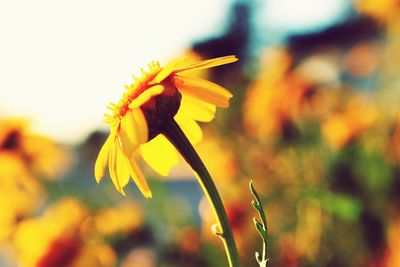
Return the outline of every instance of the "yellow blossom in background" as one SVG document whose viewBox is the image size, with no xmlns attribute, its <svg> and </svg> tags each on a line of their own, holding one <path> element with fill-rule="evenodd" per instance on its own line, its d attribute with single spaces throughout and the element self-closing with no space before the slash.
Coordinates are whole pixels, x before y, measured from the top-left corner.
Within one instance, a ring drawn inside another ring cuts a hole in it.
<svg viewBox="0 0 400 267">
<path fill-rule="evenodd" d="M 221 185 L 227 182 L 231 182 L 238 176 L 239 167 L 237 164 L 237 159 L 234 152 L 231 147 L 231 144 L 226 143 L 219 137 L 207 132 L 208 135 L 201 143 L 198 147 L 198 153 L 203 156 L 205 165 L 207 166 L 211 174 L 218 179 L 218 181 Z"/>
<path fill-rule="evenodd" d="M 112 208 L 106 209 L 100 211 L 96 214 L 94 219 L 95 225 L 97 232 L 103 235 L 111 235 L 117 233 L 127 233 L 134 230 L 138 228 L 142 225 L 143 221 L 143 214 L 140 206 L 135 203 L 131 202 L 127 202 Z"/>
<path fill-rule="evenodd" d="M 34 212 L 44 203 L 45 198 L 45 194 L 37 179 L 36 179 L 28 172 L 24 163 L 17 155 L 8 152 L 0 151 L 0 215 L 0 242 L 9 238 L 15 229 L 18 220 L 32 214 Z"/>
<path fill-rule="evenodd" d="M 19 260 L 19 266 L 24 267 L 51 267 L 58 266 L 81 267 L 91 266 L 106 267 L 116 266 L 116 256 L 114 250 L 102 239 L 102 232 L 86 222 L 93 222 L 93 216 L 88 209 L 81 204 L 78 200 L 71 198 L 65 198 L 59 200 L 55 203 L 47 208 L 43 215 L 39 217 L 23 220 L 18 226 L 13 239 L 13 243 Z M 125 220 L 122 215 L 121 226 L 114 225 L 113 230 L 120 230 L 132 225 L 132 220 Z M 119 213 L 127 205 L 123 205 L 118 209 Z M 108 223 L 102 220 L 102 223 L 107 224 Z M 92 229 L 84 229 L 90 226 Z M 100 217 L 105 216 L 100 213 Z"/>
<path fill-rule="evenodd" d="M 36 176 L 41 178 L 52 179 L 58 178 L 67 169 L 69 160 L 69 154 L 65 149 L 55 143 L 47 137 L 35 134 L 29 131 L 29 121 L 22 119 L 8 119 L 4 120 L 0 120 L 0 151 L 6 151 L 16 155 L 25 163 L 27 168 Z"/>
<path fill-rule="evenodd" d="M 80 249 L 76 259 L 75 258 L 73 262 L 70 267 L 86 267 L 90 266 L 103 267 L 112 267 L 116 266 L 117 256 L 111 246 L 107 244 L 102 242 L 97 242 L 99 243 L 84 246 Z"/>
<path fill-rule="evenodd" d="M 260 68 L 263 70 L 256 81 L 250 86 L 246 93 L 246 96 L 243 108 L 244 124 L 247 133 L 251 136 L 263 136 L 271 134 L 276 135 L 280 130 L 280 118 L 277 118 L 278 114 L 279 104 L 274 104 L 275 94 L 281 93 L 275 89 L 276 85 L 279 84 L 291 64 L 291 56 L 282 48 L 280 49 L 275 49 L 267 50 L 262 60 Z M 264 123 L 260 123 L 261 120 Z"/>
<path fill-rule="evenodd" d="M 339 149 L 350 143 L 372 125 L 377 118 L 378 114 L 377 109 L 359 95 L 356 95 L 345 105 L 344 110 L 333 111 L 330 115 L 323 120 L 321 127 L 322 134 L 325 140 L 332 148 Z"/>
<path fill-rule="evenodd" d="M 28 128 L 28 121 L 23 119 L 2 119 L 0 123 L 0 205 L 2 208 L 0 212 L 0 241 L 10 238 L 18 222 L 37 211 L 44 203 L 46 195 L 38 178 L 57 178 L 62 172 L 67 165 L 68 157 L 68 153 L 62 148 L 46 137 L 36 134 L 30 132 Z"/>
<path fill-rule="evenodd" d="M 395 0 L 355 0 L 355 6 L 357 10 L 361 13 L 363 13 L 371 16 L 383 21 L 386 20 L 397 12 L 399 11 L 400 4 L 399 1 Z"/>
<path fill-rule="evenodd" d="M 232 94 L 224 88 L 212 82 L 189 75 L 189 71 L 205 69 L 231 63 L 237 61 L 236 56 L 227 56 L 185 65 L 184 59 L 178 59 L 163 67 L 157 62 L 150 63 L 147 72 L 142 70 L 142 78 L 136 78 L 134 83 L 126 87 L 127 92 L 123 94 L 122 98 L 119 103 L 110 105 L 111 114 L 107 115 L 106 122 L 111 126 L 111 132 L 99 153 L 95 166 L 95 177 L 98 182 L 103 178 L 108 161 L 109 174 L 117 190 L 124 195 L 123 187 L 129 182 L 131 176 L 145 197 L 151 197 L 151 191 L 134 158 L 135 152 L 139 149 L 143 158 L 151 167 L 162 175 L 167 175 L 173 165 L 178 163 L 179 157 L 174 147 L 161 133 L 164 122 L 174 118 L 192 143 L 198 143 L 202 137 L 202 132 L 196 121 L 207 122 L 214 118 L 216 107 L 227 107 Z"/>
<path fill-rule="evenodd" d="M 79 226 L 87 214 L 88 211 L 76 200 L 69 198 L 58 201 L 47 209 L 43 216 L 22 221 L 18 226 L 14 238 L 14 243 L 20 263 L 21 267 L 31 267 L 38 266 L 39 262 L 43 262 L 43 258 L 49 259 L 49 250 L 54 254 L 59 253 L 68 253 L 73 254 L 80 248 L 80 242 L 77 236 Z"/>
<path fill-rule="evenodd" d="M 49 179 L 56 179 L 60 177 L 66 170 L 69 166 L 69 156 L 66 150 L 58 146 L 52 141 L 44 136 L 36 135 L 31 135 L 24 138 L 21 143 L 22 148 L 32 161 L 32 168 L 36 173 L 43 174 L 41 177 Z"/>
<path fill-rule="evenodd" d="M 304 103 L 305 97 L 310 88 L 299 76 L 293 74 L 289 70 L 292 64 L 292 60 L 290 54 L 283 48 L 268 49 L 263 58 L 263 65 L 261 67 L 261 73 L 254 83 L 250 85 L 247 91 L 243 107 L 243 122 L 247 134 L 252 137 L 258 137 L 264 140 L 281 134 L 286 124 L 291 122 L 298 117 Z"/>
</svg>

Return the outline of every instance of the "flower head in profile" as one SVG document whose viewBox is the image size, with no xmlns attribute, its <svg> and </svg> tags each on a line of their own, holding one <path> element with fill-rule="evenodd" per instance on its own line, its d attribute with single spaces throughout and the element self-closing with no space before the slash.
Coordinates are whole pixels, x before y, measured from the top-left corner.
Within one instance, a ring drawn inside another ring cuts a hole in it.
<svg viewBox="0 0 400 267">
<path fill-rule="evenodd" d="M 224 56 L 191 64 L 187 64 L 181 59 L 176 60 L 162 68 L 158 62 L 149 63 L 147 71 L 142 70 L 142 78 L 136 78 L 134 83 L 126 87 L 126 91 L 123 95 L 121 100 L 116 104 L 110 104 L 111 114 L 106 114 L 106 122 L 111 128 L 110 134 L 101 149 L 95 164 L 95 173 L 96 181 L 99 182 L 105 174 L 105 170 L 108 162 L 109 173 L 112 181 L 119 192 L 124 195 L 124 187 L 132 177 L 142 194 L 147 198 L 151 197 L 151 191 L 134 158 L 135 151 L 139 150 L 144 160 L 155 170 L 162 175 L 167 175 L 172 166 L 178 163 L 178 154 L 174 147 L 162 133 L 166 123 L 174 119 L 192 143 L 198 143 L 202 137 L 202 132 L 196 121 L 207 122 L 214 118 L 216 107 L 228 107 L 232 94 L 226 89 L 212 82 L 189 75 L 190 71 L 215 67 L 237 61 L 236 56 Z"/>
</svg>

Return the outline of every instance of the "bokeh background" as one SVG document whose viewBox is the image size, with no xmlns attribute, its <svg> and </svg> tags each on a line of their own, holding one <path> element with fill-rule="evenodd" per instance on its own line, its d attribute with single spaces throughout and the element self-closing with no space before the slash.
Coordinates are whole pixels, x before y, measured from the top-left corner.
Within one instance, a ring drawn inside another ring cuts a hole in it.
<svg viewBox="0 0 400 267">
<path fill-rule="evenodd" d="M 123 91 L 123 86 L 132 82 L 131 76 L 153 59 L 165 64 L 179 55 L 198 60 L 232 54 L 240 58 L 240 62 L 210 70 L 201 74 L 231 90 L 235 95 L 228 110 L 220 110 L 212 123 L 203 125 L 204 139 L 196 148 L 214 178 L 222 196 L 236 239 L 243 266 L 257 266 L 254 253 L 261 250 L 262 244 L 251 219 L 257 215 L 252 206 L 248 182 L 252 179 L 261 197 L 268 217 L 270 266 L 341 266 L 400 267 L 400 48 L 400 2 L 395 0 L 287 0 L 119 1 L 114 3 L 103 1 L 19 1 L 0 1 L 0 266 L 42 267 L 133 266 L 147 267 L 164 266 L 228 266 L 219 238 L 210 233 L 213 220 L 210 209 L 189 167 L 182 161 L 168 177 L 161 177 L 140 162 L 153 191 L 153 198 L 145 201 L 132 182 L 126 189 L 127 196 L 122 198 L 108 179 L 97 185 L 93 176 L 93 165 L 98 152 L 108 133 L 102 121 L 108 102 L 117 100 Z"/>
</svg>

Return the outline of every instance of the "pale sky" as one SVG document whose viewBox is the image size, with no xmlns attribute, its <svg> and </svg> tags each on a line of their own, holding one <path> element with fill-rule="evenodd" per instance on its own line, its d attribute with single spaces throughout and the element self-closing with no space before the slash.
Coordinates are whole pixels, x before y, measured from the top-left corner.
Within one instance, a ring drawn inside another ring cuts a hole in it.
<svg viewBox="0 0 400 267">
<path fill-rule="evenodd" d="M 132 75 L 153 59 L 166 63 L 186 50 L 193 40 L 199 40 L 205 37 L 219 33 L 223 28 L 231 0 L 205 0 L 199 1 L 177 0 L 162 1 L 150 0 L 145 1 L 125 0 L 112 1 L 100 0 L 15 0 L 11 1 L 0 0 L 0 118 L 17 116 L 31 118 L 33 129 L 62 142 L 70 143 L 83 140 L 92 130 L 107 126 L 102 123 L 107 104 L 111 101 L 117 101 L 124 89 L 124 85 L 132 82 Z M 279 28 L 296 26 L 296 20 L 315 24 L 328 19 L 327 14 L 332 13 L 332 4 L 340 0 L 306 0 L 308 4 L 319 5 L 312 10 L 302 9 L 298 6 L 294 9 L 288 9 L 285 5 L 304 1 L 290 0 L 273 0 L 265 11 Z"/>
<path fill-rule="evenodd" d="M 352 0 L 265 0 L 265 6 L 262 10 L 261 15 L 263 18 L 264 24 L 267 28 L 271 28 L 277 31 L 277 30 L 294 32 L 299 32 L 311 30 L 320 29 L 331 23 L 334 20 L 340 20 L 342 16 L 346 13 L 348 9 L 352 4 Z"/>
</svg>

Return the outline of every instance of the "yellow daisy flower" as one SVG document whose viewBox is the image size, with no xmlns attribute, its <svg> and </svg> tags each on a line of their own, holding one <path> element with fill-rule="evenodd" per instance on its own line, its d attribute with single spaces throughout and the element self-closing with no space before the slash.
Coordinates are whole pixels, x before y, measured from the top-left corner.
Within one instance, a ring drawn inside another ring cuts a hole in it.
<svg viewBox="0 0 400 267">
<path fill-rule="evenodd" d="M 232 94 L 224 88 L 212 82 L 189 75 L 188 71 L 210 68 L 234 62 L 238 60 L 235 56 L 226 56 L 186 65 L 182 59 L 178 59 L 163 67 L 156 61 L 148 65 L 148 71 L 142 70 L 142 78 L 136 78 L 134 83 L 128 86 L 119 103 L 110 105 L 111 114 L 106 114 L 106 123 L 110 125 L 111 132 L 101 149 L 95 164 L 95 176 L 98 183 L 104 176 L 108 161 L 109 174 L 116 188 L 121 194 L 125 195 L 123 188 L 129 181 L 131 176 L 143 195 L 148 198 L 152 196 L 151 191 L 134 158 L 135 151 L 139 149 L 144 160 L 155 170 L 162 175 L 167 175 L 172 167 L 178 162 L 178 154 L 174 147 L 162 133 L 167 121 L 175 120 L 188 138 L 193 143 L 199 142 L 202 137 L 202 132 L 196 121 L 208 122 L 214 118 L 216 107 L 228 107 Z"/>
</svg>

